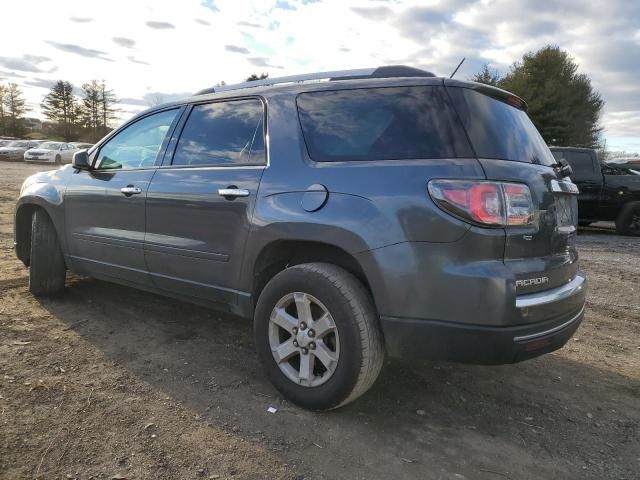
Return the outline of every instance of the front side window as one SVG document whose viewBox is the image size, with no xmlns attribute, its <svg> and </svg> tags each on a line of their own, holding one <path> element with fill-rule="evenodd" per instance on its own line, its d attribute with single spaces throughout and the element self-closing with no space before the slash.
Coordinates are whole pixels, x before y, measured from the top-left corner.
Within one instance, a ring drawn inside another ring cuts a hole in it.
<svg viewBox="0 0 640 480">
<path fill-rule="evenodd" d="M 264 126 L 264 113 L 262 101 L 256 99 L 246 99 L 195 105 L 186 122 L 177 145 L 172 164 L 180 166 L 210 166 L 259 165 L 265 163 Z"/>
<path fill-rule="evenodd" d="M 297 107 L 306 145 L 311 158 L 318 162 L 450 158 L 471 157 L 472 153 L 462 127 L 457 120 L 443 87 L 433 86 L 413 86 L 309 92 L 300 94 L 297 99 Z"/>
<path fill-rule="evenodd" d="M 95 169 L 133 169 L 153 166 L 156 160 L 166 136 L 178 112 L 178 109 L 172 109 L 147 116 L 135 122 L 118 133 L 101 147 L 95 165 Z"/>
</svg>

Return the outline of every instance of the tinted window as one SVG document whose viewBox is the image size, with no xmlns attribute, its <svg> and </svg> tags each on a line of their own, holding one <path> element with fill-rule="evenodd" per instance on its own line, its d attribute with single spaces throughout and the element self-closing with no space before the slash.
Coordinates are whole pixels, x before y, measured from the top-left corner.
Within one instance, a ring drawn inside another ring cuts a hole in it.
<svg viewBox="0 0 640 480">
<path fill-rule="evenodd" d="M 178 111 L 176 108 L 147 116 L 126 127 L 112 138 L 101 148 L 95 166 L 99 169 L 127 169 L 153 166 L 156 160 L 168 131 Z"/>
<path fill-rule="evenodd" d="M 298 112 L 306 144 L 311 158 L 316 161 L 344 161 L 466 157 L 473 156 L 467 140 L 447 100 L 446 93 L 442 87 L 420 86 L 330 91 L 323 91 L 300 94 L 297 99 Z"/>
<path fill-rule="evenodd" d="M 554 165 L 555 161 L 549 149 L 539 133 L 525 112 L 502 101 L 479 92 L 466 88 L 449 87 L 449 91 L 454 99 L 455 105 L 477 155 L 481 158 L 487 158 L 520 161 L 548 165 Z"/>
<path fill-rule="evenodd" d="M 566 152 L 565 157 L 572 168 L 573 172 L 571 176 L 573 180 L 590 179 L 594 177 L 596 173 L 592 157 L 588 152 Z"/>
<path fill-rule="evenodd" d="M 172 163 L 174 165 L 224 165 L 263 164 L 265 160 L 265 153 L 263 123 L 264 119 L 263 106 L 261 101 L 256 99 L 219 102 L 194 106 L 181 134 Z"/>
</svg>

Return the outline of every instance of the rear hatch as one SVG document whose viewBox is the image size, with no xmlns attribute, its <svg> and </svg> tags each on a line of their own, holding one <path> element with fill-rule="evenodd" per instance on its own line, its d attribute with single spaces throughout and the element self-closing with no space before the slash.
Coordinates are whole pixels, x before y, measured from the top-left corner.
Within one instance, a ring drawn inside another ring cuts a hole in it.
<svg viewBox="0 0 640 480">
<path fill-rule="evenodd" d="M 526 114 L 526 105 L 521 99 L 502 90 L 486 86 L 446 80 L 447 88 L 481 165 L 488 180 L 527 184 L 530 190 L 534 213 L 531 224 L 505 227 L 505 240 L 504 262 L 514 273 L 516 291 L 518 295 L 536 292 L 560 286 L 572 280 L 577 272 L 577 252 L 575 246 L 577 218 L 577 188 L 568 178 L 561 178 L 558 165 L 546 144 Z"/>
</svg>

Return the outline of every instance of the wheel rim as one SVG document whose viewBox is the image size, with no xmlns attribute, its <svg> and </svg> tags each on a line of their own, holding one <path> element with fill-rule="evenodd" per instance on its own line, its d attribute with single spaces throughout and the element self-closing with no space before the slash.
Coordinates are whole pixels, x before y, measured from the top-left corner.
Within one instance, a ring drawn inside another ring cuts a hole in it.
<svg viewBox="0 0 640 480">
<path fill-rule="evenodd" d="M 328 381 L 335 372 L 338 364 L 340 353 L 340 345 L 339 336 L 334 319 L 326 307 L 316 298 L 309 294 L 301 292 L 295 292 L 286 295 L 279 300 L 271 313 L 269 325 L 269 342 L 273 357 L 280 370 L 290 380 L 298 385 L 308 387 L 316 387 Z"/>
</svg>

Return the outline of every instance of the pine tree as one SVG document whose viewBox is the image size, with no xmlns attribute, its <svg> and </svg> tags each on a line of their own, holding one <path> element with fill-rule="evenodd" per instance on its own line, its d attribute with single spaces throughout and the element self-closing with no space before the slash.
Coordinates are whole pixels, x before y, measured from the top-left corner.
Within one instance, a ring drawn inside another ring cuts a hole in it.
<svg viewBox="0 0 640 480">
<path fill-rule="evenodd" d="M 70 82 L 60 80 L 52 87 L 50 92 L 45 97 L 41 105 L 42 110 L 44 114 L 54 125 L 54 131 L 63 137 L 67 141 L 71 141 L 75 136 L 75 129 L 77 122 L 78 111 L 76 99 L 73 93 L 73 87 Z"/>
<path fill-rule="evenodd" d="M 27 110 L 22 92 L 16 83 L 9 83 L 5 90 L 3 101 L 5 114 L 5 130 L 8 135 L 19 137 L 23 136 L 25 134 L 26 130 L 24 123 L 24 115 Z"/>
<path fill-rule="evenodd" d="M 115 114 L 116 110 L 114 106 L 116 102 L 116 97 L 113 90 L 108 89 L 104 80 L 99 85 L 99 99 L 100 103 L 99 107 L 101 118 L 101 126 L 102 130 L 101 135 L 105 136 L 109 129 L 109 125 L 115 118 Z"/>
<path fill-rule="evenodd" d="M 0 84 L 0 135 L 5 135 L 5 129 L 6 125 L 5 120 L 5 114 L 4 101 L 6 89 L 8 87 L 4 86 L 6 85 Z"/>
<path fill-rule="evenodd" d="M 497 86 L 501 80 L 500 75 L 498 71 L 490 68 L 488 64 L 485 63 L 481 71 L 473 75 L 471 79 L 473 81 L 493 86 Z"/>
<path fill-rule="evenodd" d="M 508 74 L 499 82 L 499 86 L 520 96 L 529 104 L 528 113 L 534 123 L 547 143 L 559 146 L 580 146 L 597 148 L 601 141 L 602 129 L 599 124 L 600 116 L 605 103 L 599 93 L 592 88 L 590 78 L 585 74 L 578 73 L 578 65 L 568 53 L 555 46 L 548 46 L 538 51 L 525 54 L 521 62 L 514 64 Z"/>
<path fill-rule="evenodd" d="M 253 74 L 246 79 L 247 82 L 261 80 L 269 78 L 267 73 L 261 73 L 260 75 L 254 74 Z"/>
<path fill-rule="evenodd" d="M 100 138 L 101 117 L 100 106 L 101 102 L 100 97 L 100 84 L 95 80 L 82 84 L 82 97 L 80 117 L 83 125 L 89 132 L 90 138 L 94 141 Z"/>
</svg>

